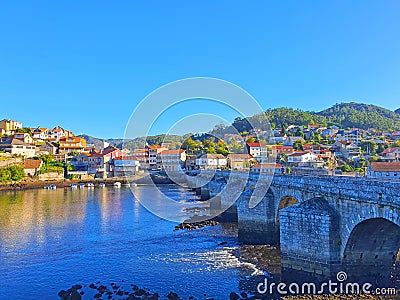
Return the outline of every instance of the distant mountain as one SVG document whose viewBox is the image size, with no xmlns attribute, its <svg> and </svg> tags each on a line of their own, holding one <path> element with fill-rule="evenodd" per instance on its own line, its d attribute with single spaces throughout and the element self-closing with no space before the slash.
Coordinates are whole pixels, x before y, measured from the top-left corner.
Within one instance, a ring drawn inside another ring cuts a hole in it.
<svg viewBox="0 0 400 300">
<path fill-rule="evenodd" d="M 84 137 L 85 139 L 87 144 L 94 145 L 96 149 L 101 149 L 103 148 L 103 144 L 104 142 L 108 142 L 109 144 L 117 147 L 121 147 L 123 140 L 124 139 L 100 139 L 86 134 L 78 135 L 78 137 Z"/>
<path fill-rule="evenodd" d="M 400 108 L 396 110 L 395 109 L 395 113 L 400 114 Z"/>
</svg>

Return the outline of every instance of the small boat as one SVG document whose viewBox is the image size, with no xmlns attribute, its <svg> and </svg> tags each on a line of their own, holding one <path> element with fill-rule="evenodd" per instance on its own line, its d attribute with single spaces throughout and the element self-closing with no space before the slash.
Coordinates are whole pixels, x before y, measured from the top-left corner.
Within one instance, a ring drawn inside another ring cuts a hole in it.
<svg viewBox="0 0 400 300">
<path fill-rule="evenodd" d="M 72 189 L 77 189 L 77 184 L 73 183 L 70 185 L 71 190 Z"/>
<path fill-rule="evenodd" d="M 48 189 L 55 190 L 57 188 L 56 185 L 52 184 L 49 186 L 48 185 Z"/>
<path fill-rule="evenodd" d="M 49 187 L 47 186 L 42 187 L 45 189 L 49 189 Z"/>
<path fill-rule="evenodd" d="M 115 187 L 113 188 L 120 188 L 121 187 L 121 183 L 119 182 L 115 182 L 113 186 Z"/>
<path fill-rule="evenodd" d="M 106 186 L 105 183 L 99 183 L 99 187 L 104 188 Z"/>
<path fill-rule="evenodd" d="M 132 187 L 136 187 L 138 185 L 136 183 L 132 182 L 131 185 Z"/>
<path fill-rule="evenodd" d="M 79 183 L 79 188 L 83 189 L 85 186 L 85 184 L 83 183 Z"/>
<path fill-rule="evenodd" d="M 94 184 L 92 182 L 88 182 L 90 183 L 87 183 L 87 187 L 90 188 L 94 188 Z"/>
<path fill-rule="evenodd" d="M 123 186 L 128 187 L 130 187 L 130 184 L 128 183 L 124 183 Z"/>
</svg>

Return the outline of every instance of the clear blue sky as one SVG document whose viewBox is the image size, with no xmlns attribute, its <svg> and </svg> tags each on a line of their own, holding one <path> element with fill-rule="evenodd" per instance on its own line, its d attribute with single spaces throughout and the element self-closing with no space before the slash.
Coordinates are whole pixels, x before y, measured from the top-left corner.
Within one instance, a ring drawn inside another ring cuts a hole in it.
<svg viewBox="0 0 400 300">
<path fill-rule="evenodd" d="M 400 1 L 213 1 L 81 1 L 53 1 L 3 1 L 0 5 L 0 117 L 20 120 L 27 126 L 54 126 L 59 124 L 78 133 L 85 133 L 100 137 L 122 137 L 126 123 L 137 103 L 153 90 L 166 83 L 187 77 L 206 76 L 224 79 L 243 87 L 257 99 L 263 108 L 284 106 L 313 110 L 321 110 L 337 102 L 354 101 L 370 103 L 393 109 L 400 108 Z M 168 118 L 162 118 L 155 133 L 169 127 Z M 200 110 L 207 112 L 206 104 Z M 194 107 L 189 112 L 198 112 Z"/>
</svg>

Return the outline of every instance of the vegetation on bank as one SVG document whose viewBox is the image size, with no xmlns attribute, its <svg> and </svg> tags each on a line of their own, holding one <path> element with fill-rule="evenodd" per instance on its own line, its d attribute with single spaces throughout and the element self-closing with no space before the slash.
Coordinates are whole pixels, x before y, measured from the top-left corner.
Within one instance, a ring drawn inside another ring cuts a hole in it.
<svg viewBox="0 0 400 300">
<path fill-rule="evenodd" d="M 67 164 L 63 161 L 58 160 L 54 160 L 53 155 L 49 154 L 44 154 L 39 156 L 36 158 L 42 160 L 43 163 L 37 174 L 43 174 L 51 172 L 63 173 L 65 169 L 65 167 L 69 170 L 73 170 L 73 166 L 71 164 Z"/>
<path fill-rule="evenodd" d="M 25 174 L 23 169 L 21 166 L 17 165 L 13 165 L 2 169 L 0 169 L 0 181 L 1 183 L 12 182 L 16 182 L 20 181 L 24 178 Z"/>
</svg>

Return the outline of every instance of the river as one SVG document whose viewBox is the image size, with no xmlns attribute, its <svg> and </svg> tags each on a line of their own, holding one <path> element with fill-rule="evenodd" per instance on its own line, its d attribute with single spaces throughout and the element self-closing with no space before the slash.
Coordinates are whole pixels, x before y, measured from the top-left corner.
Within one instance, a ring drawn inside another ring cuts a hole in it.
<svg viewBox="0 0 400 300">
<path fill-rule="evenodd" d="M 86 286 L 96 281 L 107 284 L 111 282 L 132 283 L 163 295 L 173 291 L 187 299 L 190 295 L 200 300 L 210 296 L 216 299 L 228 299 L 230 292 L 241 292 L 243 285 L 251 276 L 259 271 L 251 264 L 243 262 L 234 255 L 242 250 L 237 241 L 235 224 L 223 224 L 194 231 L 173 230 L 176 223 L 161 219 L 146 210 L 134 197 L 129 188 L 114 189 L 116 188 L 66 190 L 32 190 L 0 193 L 0 299 L 57 299 L 57 292 L 78 283 Z M 160 187 L 163 193 L 177 201 L 191 202 L 200 205 L 195 194 L 184 188 L 172 185 L 165 185 Z M 136 190 L 157 203 L 157 194 L 151 186 L 139 185 Z M 84 299 L 93 299 L 90 289 L 86 289 Z M 227 242 L 222 247 L 217 244 Z M 268 259 L 280 259 L 276 256 Z"/>
</svg>

